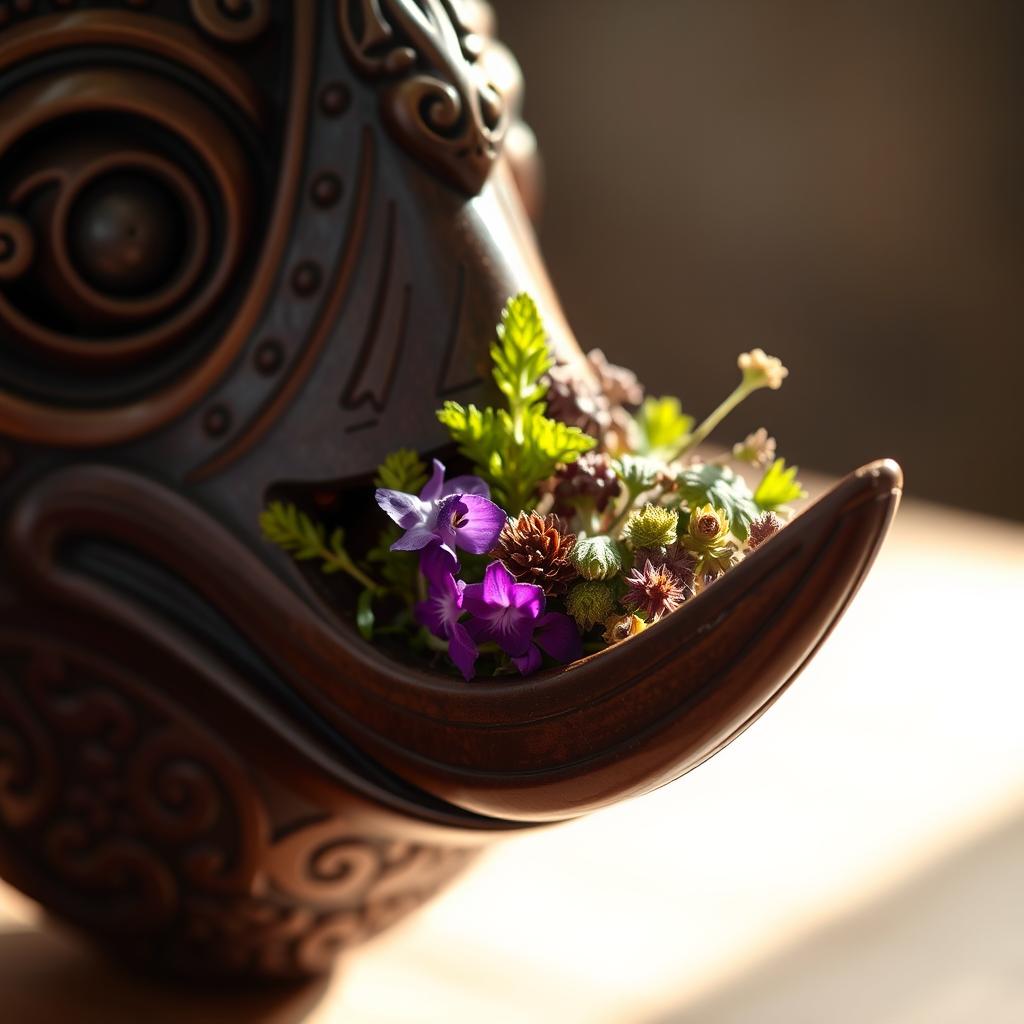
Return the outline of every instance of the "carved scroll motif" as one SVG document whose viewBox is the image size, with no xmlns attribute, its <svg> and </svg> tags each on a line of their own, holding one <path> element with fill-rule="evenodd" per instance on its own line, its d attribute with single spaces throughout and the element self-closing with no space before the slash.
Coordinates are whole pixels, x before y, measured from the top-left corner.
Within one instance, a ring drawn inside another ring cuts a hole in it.
<svg viewBox="0 0 1024 1024">
<path fill-rule="evenodd" d="M 380 95 L 382 114 L 391 132 L 412 153 L 469 195 L 479 192 L 499 154 L 510 118 L 510 105 L 488 71 L 488 62 L 479 59 L 485 43 L 462 23 L 449 0 L 338 0 L 338 27 L 347 53 L 361 75 L 385 82 Z"/>
<path fill-rule="evenodd" d="M 104 658 L 70 645 L 0 631 L 0 850 L 4 860 L 45 879 L 40 895 L 50 907 L 154 966 L 190 972 L 295 977 L 327 971 L 337 955 L 370 937 L 423 903 L 465 866 L 473 853 L 470 849 L 409 843 L 367 834 L 337 812 L 291 826 L 276 820 L 262 797 L 262 779 L 191 715 L 175 705 L 152 682 L 114 668 Z"/>
</svg>

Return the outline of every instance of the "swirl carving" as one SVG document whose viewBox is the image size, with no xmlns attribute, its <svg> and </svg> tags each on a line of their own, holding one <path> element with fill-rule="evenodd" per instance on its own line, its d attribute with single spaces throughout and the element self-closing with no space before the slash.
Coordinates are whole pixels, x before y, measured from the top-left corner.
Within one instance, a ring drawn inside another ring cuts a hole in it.
<svg viewBox="0 0 1024 1024">
<path fill-rule="evenodd" d="M 334 809 L 311 820 L 305 798 L 266 800 L 263 775 L 236 756 L 223 740 L 158 689 L 78 645 L 6 629 L 0 632 L 0 863 L 28 893 L 131 955 L 157 966 L 190 972 L 291 977 L 312 975 L 329 969 L 336 957 L 420 906 L 467 864 L 472 849 L 405 842 L 369 831 Z"/>
<path fill-rule="evenodd" d="M 283 241 L 274 233 L 278 208 L 270 199 L 273 177 L 264 173 L 269 149 L 276 144 L 270 106 L 243 63 L 223 59 L 228 36 L 265 27 L 269 4 L 247 2 L 235 17 L 230 5 L 196 3 L 192 28 L 152 13 L 94 10 L 45 16 L 36 31 L 0 35 L 0 339 L 0 431 L 25 441 L 72 447 L 119 443 L 149 432 L 193 406 L 238 354 L 263 297 L 246 289 L 251 277 L 276 271 Z M 308 47 L 309 14 L 296 15 L 295 51 Z M 285 64 L 285 47 L 276 38 L 267 42 L 269 64 Z M 309 64 L 292 68 L 297 80 L 309 77 Z"/>
<path fill-rule="evenodd" d="M 190 9 L 193 16 L 205 31 L 222 42 L 230 44 L 243 44 L 256 40 L 266 29 L 270 20 L 271 7 L 270 0 L 190 0 Z"/>
<path fill-rule="evenodd" d="M 484 39 L 469 29 L 450 0 L 336 0 L 339 30 L 347 55 L 361 75 L 381 82 L 381 113 L 391 132 L 408 150 L 457 187 L 472 195 L 480 191 L 499 155 L 514 110 L 507 84 L 494 73 L 497 63 L 488 58 Z"/>
</svg>

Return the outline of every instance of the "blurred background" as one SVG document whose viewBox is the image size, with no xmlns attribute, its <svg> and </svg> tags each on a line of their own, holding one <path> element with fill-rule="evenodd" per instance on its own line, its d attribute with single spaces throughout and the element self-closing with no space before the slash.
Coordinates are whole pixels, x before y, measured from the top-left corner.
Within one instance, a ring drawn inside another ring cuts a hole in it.
<svg viewBox="0 0 1024 1024">
<path fill-rule="evenodd" d="M 911 495 L 1024 519 L 1024 474 L 1018 466 L 1024 361 L 1024 141 L 1020 98 L 1024 90 L 1024 5 L 1015 0 L 860 2 L 809 0 L 495 0 L 502 36 L 520 59 L 527 81 L 527 117 L 539 138 L 547 169 L 547 198 L 541 233 L 551 272 L 581 342 L 635 368 L 655 393 L 676 393 L 699 419 L 735 384 L 735 354 L 757 345 L 782 358 L 792 373 L 782 393 L 756 395 L 715 439 L 729 444 L 763 423 L 778 437 L 780 454 L 805 467 L 839 473 L 881 455 L 903 462 Z"/>
</svg>

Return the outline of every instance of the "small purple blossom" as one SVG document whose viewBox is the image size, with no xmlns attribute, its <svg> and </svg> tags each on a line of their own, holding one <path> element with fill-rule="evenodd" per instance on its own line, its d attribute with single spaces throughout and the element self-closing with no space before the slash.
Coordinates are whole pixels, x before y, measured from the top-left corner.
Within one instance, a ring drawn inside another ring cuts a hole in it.
<svg viewBox="0 0 1024 1024">
<path fill-rule="evenodd" d="M 444 465 L 436 458 L 433 463 L 433 475 L 418 495 L 382 488 L 377 490 L 375 496 L 379 507 L 406 532 L 390 548 L 394 551 L 419 551 L 436 542 L 453 554 L 457 547 L 474 554 L 484 554 L 492 548 L 507 520 L 506 513 L 490 500 L 487 484 L 478 477 L 464 476 L 444 481 Z"/>
<path fill-rule="evenodd" d="M 495 642 L 515 663 L 521 674 L 526 675 L 540 667 L 542 650 L 558 661 L 569 662 L 582 654 L 582 642 L 577 628 L 569 617 L 560 613 L 544 613 L 545 600 L 543 589 L 533 584 L 517 583 L 503 563 L 496 561 L 487 566 L 483 582 L 464 587 L 462 607 L 473 616 L 465 626 L 476 643 Z"/>
<path fill-rule="evenodd" d="M 466 627 L 459 622 L 464 613 L 463 603 L 466 584 L 454 578 L 452 569 L 456 567 L 449 552 L 435 544 L 425 549 L 421 558 L 421 570 L 429 582 L 427 598 L 416 606 L 415 615 L 417 621 L 437 637 L 448 641 L 448 654 L 468 682 L 474 677 L 478 649 Z"/>
</svg>

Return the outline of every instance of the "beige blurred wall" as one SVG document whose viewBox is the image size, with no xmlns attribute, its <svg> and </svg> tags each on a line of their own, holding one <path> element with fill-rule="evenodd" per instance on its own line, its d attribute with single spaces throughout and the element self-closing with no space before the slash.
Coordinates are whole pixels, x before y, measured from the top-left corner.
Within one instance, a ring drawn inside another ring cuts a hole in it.
<svg viewBox="0 0 1024 1024">
<path fill-rule="evenodd" d="M 541 238 L 557 285 L 581 341 L 637 368 L 655 391 L 678 393 L 694 414 L 706 413 L 734 383 L 736 352 L 757 344 L 783 357 L 793 372 L 782 393 L 757 395 L 718 439 L 730 442 L 763 422 L 776 432 L 782 452 L 805 466 L 839 472 L 879 455 L 894 455 L 906 464 L 910 493 L 1024 519 L 1024 468 L 1021 464 L 1024 311 L 1021 97 L 1024 84 L 1024 5 L 1013 1 L 855 3 L 758 0 L 496 0 L 503 35 L 527 71 L 527 113 L 547 157 L 548 194 Z"/>
</svg>

